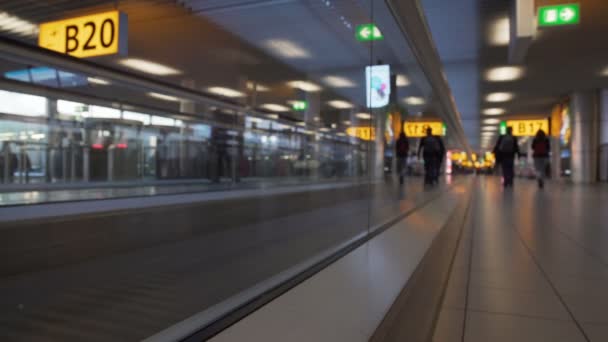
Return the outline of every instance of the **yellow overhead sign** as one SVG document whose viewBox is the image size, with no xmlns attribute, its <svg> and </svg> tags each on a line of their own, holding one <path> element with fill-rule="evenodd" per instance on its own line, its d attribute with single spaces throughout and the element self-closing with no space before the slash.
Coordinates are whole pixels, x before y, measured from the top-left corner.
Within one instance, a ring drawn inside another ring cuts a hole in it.
<svg viewBox="0 0 608 342">
<path fill-rule="evenodd" d="M 116 11 L 107 12 L 40 24 L 38 44 L 41 47 L 80 58 L 117 54 L 126 54 L 127 50 L 127 18 L 126 14 Z"/>
<path fill-rule="evenodd" d="M 426 132 L 427 128 L 432 128 L 432 135 L 438 135 L 442 136 L 446 134 L 445 125 L 441 122 L 432 122 L 416 121 L 411 122 L 404 122 L 404 131 L 408 137 L 422 137 L 426 136 Z"/>
<path fill-rule="evenodd" d="M 513 136 L 535 136 L 539 130 L 543 130 L 549 136 L 549 119 L 539 119 L 537 120 L 506 120 L 506 127 L 513 127 Z"/>
<path fill-rule="evenodd" d="M 348 127 L 346 130 L 346 134 L 352 137 L 355 137 L 363 140 L 370 141 L 375 139 L 375 132 L 374 128 L 367 126 L 368 127 L 364 126 L 365 127 Z"/>
</svg>

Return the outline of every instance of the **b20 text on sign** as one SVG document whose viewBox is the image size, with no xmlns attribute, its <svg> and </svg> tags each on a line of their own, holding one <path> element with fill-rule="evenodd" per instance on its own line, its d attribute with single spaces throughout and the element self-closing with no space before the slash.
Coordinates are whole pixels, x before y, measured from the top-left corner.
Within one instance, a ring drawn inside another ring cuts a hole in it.
<svg viewBox="0 0 608 342">
<path fill-rule="evenodd" d="M 116 11 L 111 11 L 102 13 L 40 24 L 39 40 L 38 41 L 40 47 L 81 58 L 118 54 L 127 54 L 128 27 L 126 14 Z"/>
</svg>

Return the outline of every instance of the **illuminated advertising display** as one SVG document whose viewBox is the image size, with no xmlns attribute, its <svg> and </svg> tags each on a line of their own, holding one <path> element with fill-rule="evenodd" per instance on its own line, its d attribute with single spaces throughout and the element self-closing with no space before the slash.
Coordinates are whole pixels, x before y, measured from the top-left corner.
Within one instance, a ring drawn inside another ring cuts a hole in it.
<svg viewBox="0 0 608 342">
<path fill-rule="evenodd" d="M 127 18 L 126 14 L 116 11 L 95 14 L 50 22 L 40 24 L 39 30 L 38 45 L 43 48 L 80 58 L 84 58 L 107 55 L 122 54 L 126 54 L 127 50 Z"/>
<path fill-rule="evenodd" d="M 391 91 L 390 74 L 390 65 L 376 65 L 366 67 L 365 74 L 366 72 L 366 86 L 367 92 L 366 97 L 367 107 L 372 108 L 380 108 L 388 105 Z"/>
</svg>

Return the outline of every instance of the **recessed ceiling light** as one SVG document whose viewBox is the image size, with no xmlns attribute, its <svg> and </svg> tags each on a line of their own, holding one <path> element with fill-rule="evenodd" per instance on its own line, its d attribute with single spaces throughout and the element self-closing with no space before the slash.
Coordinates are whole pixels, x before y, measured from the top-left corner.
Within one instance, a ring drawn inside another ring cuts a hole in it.
<svg viewBox="0 0 608 342">
<path fill-rule="evenodd" d="M 266 92 L 270 90 L 268 87 L 263 85 L 259 83 L 251 82 L 253 81 L 248 81 L 247 84 L 247 88 L 250 90 L 254 90 L 254 89 L 259 92 Z"/>
<path fill-rule="evenodd" d="M 499 124 L 501 120 L 497 119 L 484 119 L 483 122 L 485 124 L 491 124 L 489 125 L 495 124 Z"/>
<path fill-rule="evenodd" d="M 510 25 L 508 17 L 501 17 L 492 22 L 489 28 L 488 33 L 488 43 L 493 46 L 505 46 L 509 44 L 510 40 Z"/>
<path fill-rule="evenodd" d="M 408 97 L 404 99 L 407 104 L 412 105 L 421 105 L 425 104 L 425 102 L 424 98 L 420 97 Z"/>
<path fill-rule="evenodd" d="M 92 77 L 88 77 L 87 79 L 89 83 L 93 84 L 102 85 L 108 85 L 111 83 L 108 81 L 100 78 Z"/>
<path fill-rule="evenodd" d="M 495 93 L 491 93 L 486 96 L 486 101 L 489 102 L 503 102 L 510 101 L 514 97 L 513 93 L 505 92 L 499 92 Z"/>
<path fill-rule="evenodd" d="M 39 30 L 38 25 L 15 16 L 1 10 L 0 15 L 0 31 L 4 31 L 21 36 L 29 36 L 33 37 L 38 35 Z"/>
<path fill-rule="evenodd" d="M 159 99 L 167 101 L 179 101 L 181 100 L 177 97 L 163 94 L 153 92 L 149 92 L 148 95 L 148 96 Z"/>
<path fill-rule="evenodd" d="M 410 85 L 411 83 L 407 76 L 400 74 L 396 76 L 396 86 L 400 87 L 404 87 Z"/>
<path fill-rule="evenodd" d="M 305 81 L 291 81 L 287 83 L 290 87 L 308 92 L 317 92 L 321 90 L 322 88 L 316 84 L 311 82 Z"/>
<path fill-rule="evenodd" d="M 485 126 L 481 128 L 482 131 L 486 131 L 493 132 L 498 130 L 498 127 L 496 126 Z"/>
<path fill-rule="evenodd" d="M 332 107 L 338 109 L 349 109 L 354 107 L 352 104 L 346 101 L 340 100 L 331 100 L 333 101 L 328 101 L 327 104 Z"/>
<path fill-rule="evenodd" d="M 311 54 L 306 50 L 294 42 L 284 39 L 270 39 L 265 42 L 266 46 L 277 54 L 283 57 L 288 58 L 296 59 L 309 58 Z"/>
<path fill-rule="evenodd" d="M 356 116 L 357 118 L 365 120 L 371 119 L 371 115 L 368 113 L 357 113 Z"/>
<path fill-rule="evenodd" d="M 260 108 L 271 111 L 280 112 L 286 112 L 291 110 L 288 107 L 277 104 L 267 103 L 269 104 L 264 104 L 260 106 Z"/>
<path fill-rule="evenodd" d="M 485 77 L 487 81 L 498 82 L 511 81 L 519 79 L 524 76 L 524 68 L 515 66 L 505 66 L 501 67 L 497 67 L 488 69 L 486 73 Z"/>
<path fill-rule="evenodd" d="M 495 133 L 494 132 L 484 131 L 486 132 L 482 132 L 481 135 L 487 137 L 491 137 L 495 135 Z"/>
<path fill-rule="evenodd" d="M 323 81 L 330 86 L 336 88 L 345 88 L 354 87 L 357 85 L 349 79 L 347 78 L 336 76 L 327 76 L 323 78 Z"/>
<path fill-rule="evenodd" d="M 206 89 L 208 92 L 213 94 L 227 97 L 232 98 L 244 97 L 246 95 L 245 94 L 236 90 L 230 88 L 222 87 L 210 87 Z"/>
<path fill-rule="evenodd" d="M 346 125 L 351 125 L 351 121 L 350 120 L 346 120 L 342 122 Z"/>
<path fill-rule="evenodd" d="M 505 113 L 506 112 L 504 109 L 500 108 L 488 108 L 482 111 L 482 113 L 486 115 L 501 115 Z"/>
<path fill-rule="evenodd" d="M 141 59 L 133 58 L 128 58 L 119 61 L 119 63 L 125 66 L 145 73 L 162 76 L 181 74 L 181 71 L 171 67 L 158 63 Z"/>
</svg>

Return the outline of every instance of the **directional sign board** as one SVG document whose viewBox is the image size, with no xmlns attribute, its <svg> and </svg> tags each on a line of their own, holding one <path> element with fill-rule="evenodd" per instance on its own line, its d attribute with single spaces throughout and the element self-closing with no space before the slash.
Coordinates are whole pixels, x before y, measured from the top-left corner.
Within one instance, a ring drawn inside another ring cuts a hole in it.
<svg viewBox="0 0 608 342">
<path fill-rule="evenodd" d="M 359 25 L 356 30 L 356 36 L 357 40 L 362 41 L 366 41 L 381 40 L 384 38 L 381 32 L 377 26 L 373 24 L 367 24 L 363 25 Z"/>
<path fill-rule="evenodd" d="M 126 14 L 116 11 L 111 11 L 90 15 L 40 24 L 38 44 L 41 47 L 80 58 L 117 54 L 126 54 L 127 46 L 127 18 Z"/>
<path fill-rule="evenodd" d="M 355 137 L 363 140 L 370 141 L 375 139 L 375 131 L 373 127 L 365 126 L 361 126 L 363 127 L 348 127 L 346 130 L 346 134 L 352 137 Z"/>
<path fill-rule="evenodd" d="M 506 120 L 506 127 L 512 127 L 514 136 L 520 136 L 524 137 L 527 136 L 531 137 L 537 134 L 538 130 L 543 130 L 548 136 L 549 132 L 549 123 L 548 119 L 538 119 L 534 120 Z"/>
<path fill-rule="evenodd" d="M 567 25 L 578 24 L 580 21 L 580 5 L 577 3 L 573 4 L 569 4 L 549 6 L 540 7 L 538 10 L 538 26 L 552 26 Z"/>
<path fill-rule="evenodd" d="M 298 111 L 305 111 L 308 107 L 308 102 L 306 101 L 293 101 L 292 106 L 293 110 Z"/>
<path fill-rule="evenodd" d="M 404 130 L 407 136 L 412 138 L 421 137 L 425 137 L 427 128 L 431 128 L 433 135 L 439 135 L 444 136 L 446 133 L 446 128 L 444 123 L 440 122 L 416 121 L 406 121 L 404 124 Z"/>
</svg>

